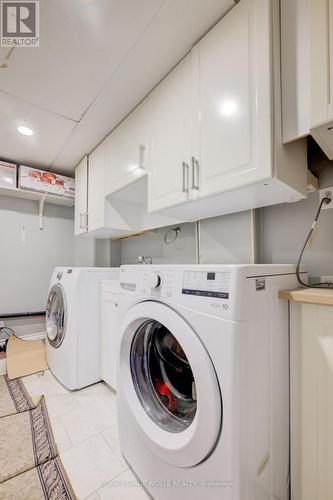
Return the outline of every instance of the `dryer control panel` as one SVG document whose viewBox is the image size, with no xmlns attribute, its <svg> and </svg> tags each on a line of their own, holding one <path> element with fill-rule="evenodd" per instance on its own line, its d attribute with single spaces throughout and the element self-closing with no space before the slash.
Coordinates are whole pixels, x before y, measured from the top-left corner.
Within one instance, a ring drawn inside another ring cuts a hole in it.
<svg viewBox="0 0 333 500">
<path fill-rule="evenodd" d="M 224 299 L 224 300 L 229 298 L 230 272 L 219 272 L 189 271 L 185 271 L 183 276 L 182 294 L 187 295 L 202 296 L 206 297 Z"/>
</svg>

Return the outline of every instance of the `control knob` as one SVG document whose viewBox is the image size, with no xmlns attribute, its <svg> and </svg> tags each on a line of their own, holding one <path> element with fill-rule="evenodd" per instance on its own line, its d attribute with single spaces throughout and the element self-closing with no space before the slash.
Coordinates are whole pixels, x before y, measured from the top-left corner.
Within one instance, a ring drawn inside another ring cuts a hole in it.
<svg viewBox="0 0 333 500">
<path fill-rule="evenodd" d="M 152 273 L 146 274 L 144 278 L 145 284 L 148 287 L 152 289 L 152 290 L 157 289 L 160 287 L 162 281 L 160 275 L 154 272 Z"/>
</svg>

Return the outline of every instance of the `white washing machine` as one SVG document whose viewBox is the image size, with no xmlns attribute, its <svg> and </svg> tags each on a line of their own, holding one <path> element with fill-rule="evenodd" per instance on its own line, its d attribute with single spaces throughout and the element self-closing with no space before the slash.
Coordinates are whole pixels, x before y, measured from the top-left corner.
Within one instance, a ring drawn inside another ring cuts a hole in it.
<svg viewBox="0 0 333 500">
<path fill-rule="evenodd" d="M 289 377 L 288 304 L 278 298 L 278 290 L 297 287 L 294 266 L 280 265 L 216 265 L 154 266 L 122 266 L 120 274 L 119 321 L 118 418 L 122 452 L 131 467 L 153 497 L 158 500 L 287 500 L 289 487 Z"/>
<path fill-rule="evenodd" d="M 47 339 L 46 343 L 47 361 L 50 369 L 54 375 L 63 385 L 72 390 L 81 388 L 101 380 L 100 367 L 100 313 L 99 309 L 100 299 L 99 285 L 101 280 L 110 279 L 114 280 L 119 279 L 119 268 L 56 268 L 53 273 L 50 284 L 46 312 L 46 327 Z"/>
</svg>

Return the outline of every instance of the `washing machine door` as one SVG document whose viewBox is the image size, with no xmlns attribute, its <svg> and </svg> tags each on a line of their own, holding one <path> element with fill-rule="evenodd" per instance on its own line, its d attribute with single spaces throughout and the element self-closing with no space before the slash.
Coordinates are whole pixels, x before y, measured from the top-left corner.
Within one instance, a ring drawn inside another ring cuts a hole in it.
<svg viewBox="0 0 333 500">
<path fill-rule="evenodd" d="M 59 284 L 55 284 L 51 289 L 49 293 L 46 309 L 46 329 L 48 342 L 55 348 L 58 348 L 62 343 L 64 339 L 66 331 L 67 314 L 65 296 L 63 287 Z"/>
<path fill-rule="evenodd" d="M 190 325 L 176 312 L 165 304 L 152 301 L 147 301 L 136 305 L 126 315 L 121 326 L 120 366 L 118 383 L 140 431 L 152 451 L 171 464 L 183 467 L 191 467 L 203 461 L 209 456 L 216 445 L 221 432 L 222 422 L 222 395 L 212 362 L 206 349 Z"/>
</svg>

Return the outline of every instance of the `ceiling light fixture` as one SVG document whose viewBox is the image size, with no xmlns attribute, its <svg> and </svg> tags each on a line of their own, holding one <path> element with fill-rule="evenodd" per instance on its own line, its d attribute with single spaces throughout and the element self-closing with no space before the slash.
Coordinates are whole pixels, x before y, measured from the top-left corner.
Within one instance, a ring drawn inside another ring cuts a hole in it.
<svg viewBox="0 0 333 500">
<path fill-rule="evenodd" d="M 18 132 L 22 134 L 23 135 L 28 136 L 32 136 L 34 134 L 33 130 L 28 127 L 24 126 L 18 126 L 17 128 Z"/>
</svg>

